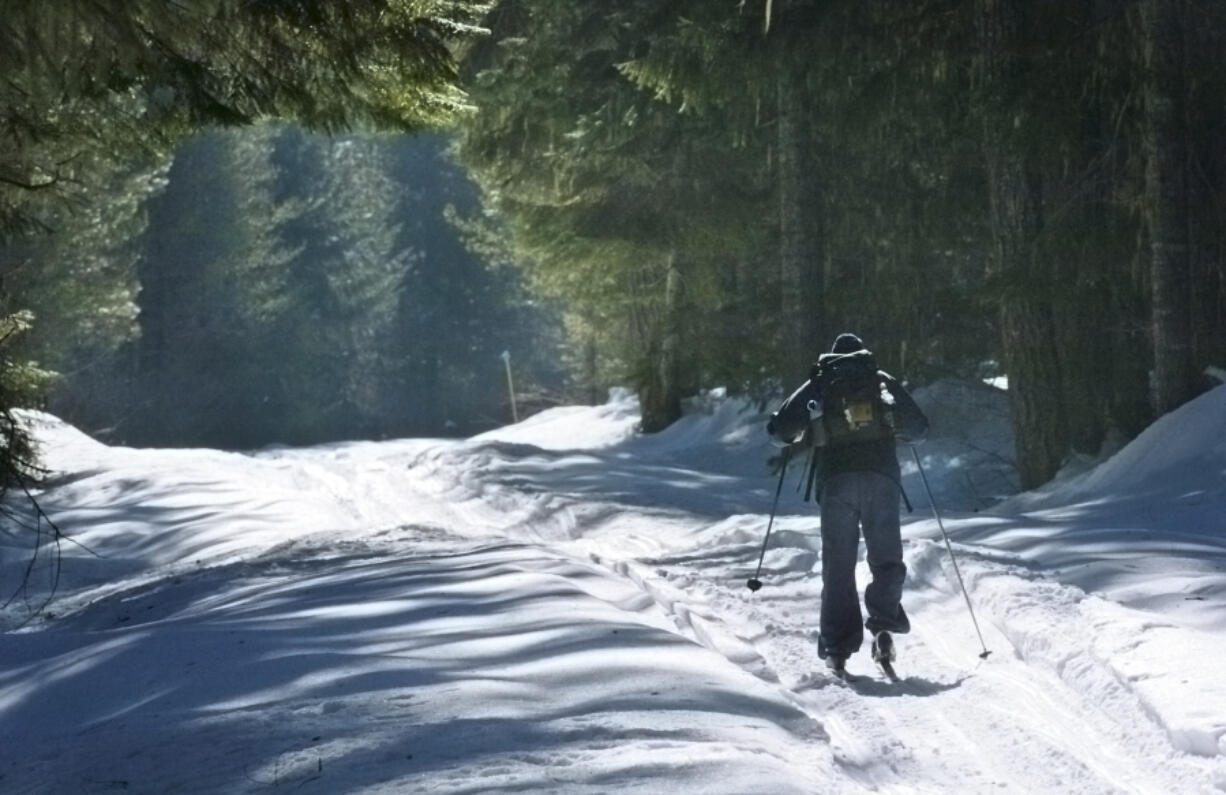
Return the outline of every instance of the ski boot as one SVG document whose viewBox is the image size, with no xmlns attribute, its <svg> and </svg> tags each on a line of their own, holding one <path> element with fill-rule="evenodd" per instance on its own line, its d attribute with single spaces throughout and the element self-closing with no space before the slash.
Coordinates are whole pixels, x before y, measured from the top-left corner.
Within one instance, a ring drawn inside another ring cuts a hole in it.
<svg viewBox="0 0 1226 795">
<path fill-rule="evenodd" d="M 883 663 L 892 663 L 896 658 L 896 652 L 892 636 L 886 631 L 879 631 L 874 637 L 872 645 L 872 659 L 879 664 Z"/>
<path fill-rule="evenodd" d="M 896 651 L 892 637 L 887 631 L 879 631 L 874 637 L 872 645 L 872 657 L 889 679 L 894 680 L 898 678 L 893 666 L 893 662 L 896 658 Z"/>
<path fill-rule="evenodd" d="M 825 658 L 825 662 L 827 667 L 835 677 L 841 680 L 849 681 L 850 677 L 846 669 L 846 657 L 831 655 Z"/>
</svg>

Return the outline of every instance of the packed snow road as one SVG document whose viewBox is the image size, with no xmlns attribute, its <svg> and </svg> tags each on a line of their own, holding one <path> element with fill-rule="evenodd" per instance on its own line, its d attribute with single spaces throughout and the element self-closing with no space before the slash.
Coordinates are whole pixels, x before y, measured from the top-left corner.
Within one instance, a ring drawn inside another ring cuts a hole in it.
<svg viewBox="0 0 1226 795">
<path fill-rule="evenodd" d="M 767 682 L 778 683 L 784 697 L 824 726 L 844 783 L 875 791 L 918 792 L 1226 792 L 1220 744 L 1226 702 L 1209 665 L 1177 659 L 1165 663 L 1188 689 L 1172 705 L 1150 701 L 1112 659 L 1113 653 L 1142 645 L 1147 632 L 1173 628 L 1154 615 L 1136 613 L 1052 580 L 1020 556 L 960 546 L 963 572 L 985 619 L 986 642 L 993 653 L 986 662 L 934 522 L 918 521 L 907 526 L 908 606 L 916 631 L 901 639 L 900 683 L 884 680 L 864 652 L 849 663 L 856 680 L 848 687 L 829 678 L 816 659 L 816 618 L 820 595 L 818 522 L 809 508 L 780 518 L 763 577 L 767 586 L 755 594 L 744 587 L 757 559 L 765 515 L 735 512 L 749 505 L 769 506 L 769 478 L 752 483 L 713 471 L 701 454 L 690 469 L 672 445 L 642 443 L 659 456 L 594 455 L 490 445 L 482 449 L 481 481 L 471 491 L 476 502 L 515 503 L 509 493 L 534 495 L 529 519 L 512 519 L 509 532 L 527 533 L 629 578 L 672 618 L 678 631 Z M 442 452 L 420 465 L 441 482 L 456 483 L 465 464 Z M 1222 637 L 1196 639 L 1189 628 L 1173 650 L 1221 654 Z M 1189 717 L 1185 706 L 1209 699 Z M 625 491 L 619 486 L 634 479 L 640 488 Z M 868 566 L 861 560 L 859 580 L 865 582 Z M 1196 671 L 1181 678 L 1180 664 Z"/>
<path fill-rule="evenodd" d="M 1195 517 L 1224 515 L 1221 495 L 1207 491 L 1135 568 L 1125 562 L 1135 525 L 1086 509 L 1035 515 L 950 515 L 946 518 L 991 656 L 985 661 L 935 523 L 914 518 L 906 525 L 907 607 L 915 630 L 899 640 L 899 683 L 883 679 L 863 652 L 850 660 L 853 683 L 831 680 L 815 658 L 819 548 L 815 512 L 787 487 L 757 594 L 748 591 L 774 489 L 756 417 L 728 401 L 651 439 L 633 437 L 634 404 L 622 398 L 602 407 L 560 409 L 475 440 L 360 443 L 243 454 L 105 449 L 46 416 L 33 418 L 61 475 L 42 497 L 58 524 L 97 556 L 66 544 L 60 596 L 47 617 L 0 637 L 0 792 L 254 792 L 282 786 L 309 792 L 912 792 L 1226 793 L 1226 694 L 1217 670 L 1226 648 L 1224 541 L 1196 531 Z M 936 439 L 928 448 L 938 499 L 950 499 L 968 476 Z M 4 541 L 4 583 L 24 568 L 22 535 Z M 4 616 L 12 627 L 23 617 L 16 603 Z M 917 503 L 913 472 L 904 483 Z"/>
</svg>

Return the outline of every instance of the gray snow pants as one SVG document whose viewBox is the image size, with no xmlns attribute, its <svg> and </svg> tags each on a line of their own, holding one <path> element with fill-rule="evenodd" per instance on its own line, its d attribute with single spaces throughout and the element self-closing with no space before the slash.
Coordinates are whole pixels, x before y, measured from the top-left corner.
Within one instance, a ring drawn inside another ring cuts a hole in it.
<svg viewBox="0 0 1226 795">
<path fill-rule="evenodd" d="M 821 658 L 832 656 L 847 658 L 863 644 L 865 626 L 872 634 L 883 630 L 895 633 L 907 633 L 911 627 L 900 602 L 906 570 L 902 557 L 899 512 L 899 486 L 893 479 L 873 471 L 856 471 L 833 475 L 823 483 L 821 495 L 822 589 L 818 651 Z M 867 622 L 863 622 L 855 575 L 861 529 L 863 533 L 872 580 L 865 590 L 865 605 L 868 615 Z"/>
</svg>

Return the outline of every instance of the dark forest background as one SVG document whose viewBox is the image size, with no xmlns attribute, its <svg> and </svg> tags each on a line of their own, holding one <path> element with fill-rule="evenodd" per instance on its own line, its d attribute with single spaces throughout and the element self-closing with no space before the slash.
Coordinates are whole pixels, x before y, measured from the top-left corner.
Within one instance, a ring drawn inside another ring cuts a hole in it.
<svg viewBox="0 0 1226 795">
<path fill-rule="evenodd" d="M 59 374 L 47 396 L 49 410 L 91 432 L 131 444 L 253 447 L 272 442 L 306 444 L 337 439 L 469 434 L 511 421 L 502 350 L 510 351 L 526 386 L 554 401 L 564 381 L 557 355 L 556 313 L 530 298 L 513 268 L 493 268 L 466 249 L 458 223 L 479 211 L 475 187 L 445 155 L 446 141 L 438 136 L 312 135 L 296 127 L 261 125 L 199 134 L 179 145 L 155 189 L 139 202 L 138 234 L 121 236 L 90 256 L 105 263 L 111 306 L 93 299 L 90 312 L 127 321 L 85 336 L 69 350 L 37 323 L 24 346 Z M 69 251 L 58 277 L 39 285 L 35 316 L 55 316 L 79 252 Z"/>
<path fill-rule="evenodd" d="M 630 384 L 639 392 L 648 433 L 676 420 L 684 397 L 714 385 L 763 400 L 798 380 L 838 331 L 859 332 L 886 368 L 916 381 L 1007 375 L 1023 486 L 1043 483 L 1072 452 L 1095 453 L 1109 435 L 1129 436 L 1207 387 L 1206 367 L 1226 364 L 1226 6 L 1209 0 L 736 1 L 504 0 L 498 2 L 78 2 L 7 2 L 0 23 L 0 245 L 4 406 L 43 405 L 105 439 L 139 444 L 236 446 L 472 431 L 509 419 L 502 351 L 508 350 L 527 403 L 600 399 L 609 385 Z M 21 436 L 8 419 L 6 445 L 22 459 Z"/>
</svg>

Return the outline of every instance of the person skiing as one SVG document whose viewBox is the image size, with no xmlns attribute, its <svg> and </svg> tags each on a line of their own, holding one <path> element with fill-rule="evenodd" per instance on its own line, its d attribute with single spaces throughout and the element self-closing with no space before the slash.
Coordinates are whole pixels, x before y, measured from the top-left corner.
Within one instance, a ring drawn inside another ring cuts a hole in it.
<svg viewBox="0 0 1226 795">
<path fill-rule="evenodd" d="M 922 439 L 928 431 L 928 420 L 899 381 L 876 367 L 875 360 L 858 336 L 847 332 L 837 336 L 829 354 L 821 354 L 807 381 L 792 393 L 771 416 L 766 430 L 785 445 L 807 442 L 816 449 L 812 475 L 818 478 L 822 545 L 822 585 L 818 654 L 837 675 L 844 676 L 847 659 L 863 645 L 865 627 L 873 635 L 872 658 L 890 673 L 895 653 L 892 633 L 905 634 L 911 626 L 900 601 L 907 568 L 903 562 L 899 513 L 901 474 L 895 448 L 897 439 L 913 443 Z M 854 572 L 862 530 L 872 579 L 863 593 L 868 619 L 863 621 Z"/>
</svg>

